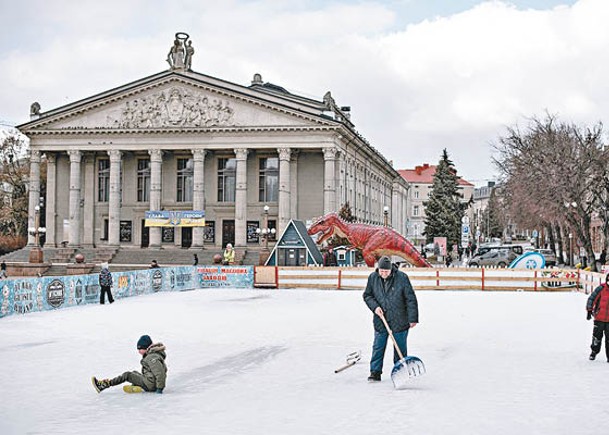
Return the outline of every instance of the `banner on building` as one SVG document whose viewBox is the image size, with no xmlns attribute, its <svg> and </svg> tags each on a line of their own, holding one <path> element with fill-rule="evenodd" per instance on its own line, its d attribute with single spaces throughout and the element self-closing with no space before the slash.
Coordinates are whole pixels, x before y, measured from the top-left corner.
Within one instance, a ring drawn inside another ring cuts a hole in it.
<svg viewBox="0 0 609 435">
<path fill-rule="evenodd" d="M 205 211 L 145 211 L 145 227 L 205 227 Z"/>
</svg>

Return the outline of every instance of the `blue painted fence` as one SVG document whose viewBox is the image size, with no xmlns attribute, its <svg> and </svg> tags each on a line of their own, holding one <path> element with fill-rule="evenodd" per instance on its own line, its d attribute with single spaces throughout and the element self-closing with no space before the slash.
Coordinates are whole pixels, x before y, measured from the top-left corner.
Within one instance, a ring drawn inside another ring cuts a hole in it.
<svg viewBox="0 0 609 435">
<path fill-rule="evenodd" d="M 151 269 L 112 273 L 113 281 L 112 293 L 115 299 L 154 293 L 164 291 L 181 291 L 198 289 L 227 287 L 236 288 L 253 288 L 253 266 L 214 266 L 193 266 Z M 31 312 L 51 310 L 99 302 L 100 297 L 99 274 L 50 277 L 5 279 L 0 281 L 0 317 L 16 314 L 25 314 Z"/>
</svg>

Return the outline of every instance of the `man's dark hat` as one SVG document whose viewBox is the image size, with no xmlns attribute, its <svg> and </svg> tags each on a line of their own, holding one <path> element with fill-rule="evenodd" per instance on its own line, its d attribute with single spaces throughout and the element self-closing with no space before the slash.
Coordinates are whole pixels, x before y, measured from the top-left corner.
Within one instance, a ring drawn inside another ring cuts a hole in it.
<svg viewBox="0 0 609 435">
<path fill-rule="evenodd" d="M 378 262 L 378 268 L 382 270 L 391 270 L 392 268 L 392 263 L 389 257 L 385 256 L 384 256 L 380 258 Z"/>
</svg>

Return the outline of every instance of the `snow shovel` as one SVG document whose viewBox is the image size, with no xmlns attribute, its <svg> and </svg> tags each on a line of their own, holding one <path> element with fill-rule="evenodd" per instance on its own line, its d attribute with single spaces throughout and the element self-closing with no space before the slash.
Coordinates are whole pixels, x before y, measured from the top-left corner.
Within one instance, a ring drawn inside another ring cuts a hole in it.
<svg viewBox="0 0 609 435">
<path fill-rule="evenodd" d="M 335 373 L 338 373 L 356 364 L 361 358 L 361 353 L 360 351 L 356 351 L 347 355 L 346 360 L 346 364 L 339 368 L 335 370 Z"/>
<path fill-rule="evenodd" d="M 411 378 L 420 376 L 426 373 L 425 367 L 422 361 L 418 357 L 410 356 L 404 357 L 384 316 L 381 313 L 380 317 L 384 324 L 393 343 L 394 347 L 400 358 L 395 364 L 392 370 L 391 377 L 395 388 L 400 389 L 407 387 L 407 381 Z"/>
</svg>

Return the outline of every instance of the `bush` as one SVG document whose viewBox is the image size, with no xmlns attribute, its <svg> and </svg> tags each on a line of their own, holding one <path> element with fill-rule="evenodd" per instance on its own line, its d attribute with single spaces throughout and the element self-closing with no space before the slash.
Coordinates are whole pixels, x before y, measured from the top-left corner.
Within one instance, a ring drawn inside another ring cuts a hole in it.
<svg viewBox="0 0 609 435">
<path fill-rule="evenodd" d="M 25 237 L 0 235 L 0 256 L 8 253 L 25 247 L 27 243 L 27 239 Z"/>
</svg>

